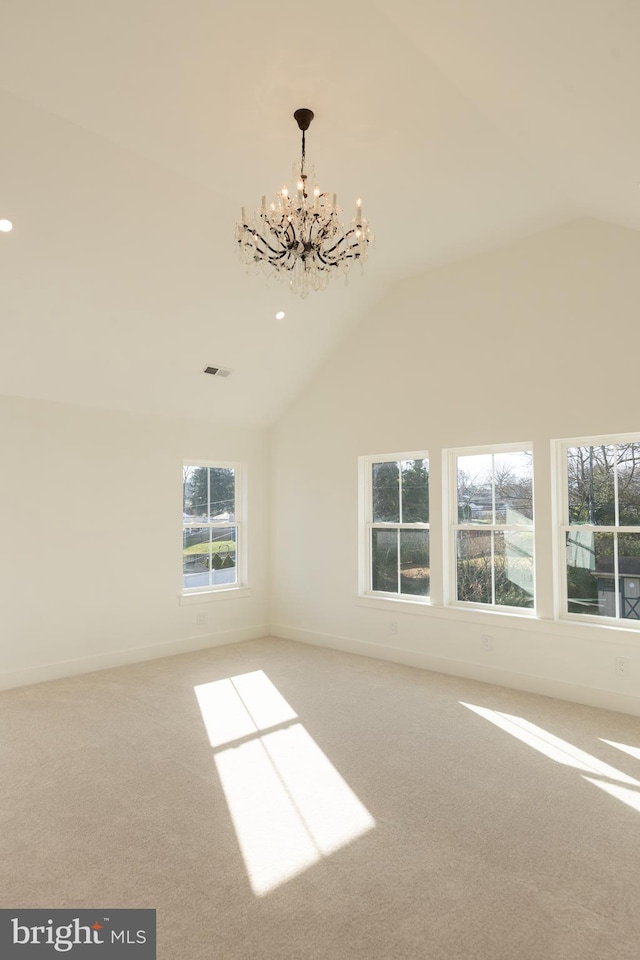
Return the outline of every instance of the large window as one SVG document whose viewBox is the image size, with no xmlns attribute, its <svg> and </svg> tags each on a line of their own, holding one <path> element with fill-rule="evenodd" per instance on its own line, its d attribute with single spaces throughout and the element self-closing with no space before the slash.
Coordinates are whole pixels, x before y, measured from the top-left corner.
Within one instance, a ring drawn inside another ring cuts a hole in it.
<svg viewBox="0 0 640 960">
<path fill-rule="evenodd" d="M 427 456 L 421 453 L 389 457 L 363 457 L 365 489 L 365 526 L 366 548 L 365 592 L 394 597 L 427 600 L 430 590 L 429 526 L 429 469 Z"/>
<path fill-rule="evenodd" d="M 452 548 L 453 552 L 451 595 L 457 602 L 501 608 L 534 608 L 533 517 L 533 499 L 532 450 L 509 447 L 487 450 L 451 451 Z"/>
<path fill-rule="evenodd" d="M 240 467 L 235 464 L 186 464 L 183 468 L 183 588 L 185 592 L 211 590 L 238 585 L 240 530 Z"/>
<path fill-rule="evenodd" d="M 640 621 L 640 437 L 628 438 L 602 438 L 586 441 L 566 442 L 562 444 L 564 479 L 562 538 L 565 595 L 563 604 L 565 614 L 612 618 L 627 621 Z"/>
</svg>

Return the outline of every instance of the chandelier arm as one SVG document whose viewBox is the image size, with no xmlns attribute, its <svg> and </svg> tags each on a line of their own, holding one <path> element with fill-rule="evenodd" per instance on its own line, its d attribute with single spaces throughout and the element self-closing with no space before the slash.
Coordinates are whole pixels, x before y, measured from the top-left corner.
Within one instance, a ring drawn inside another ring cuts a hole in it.
<svg viewBox="0 0 640 960">
<path fill-rule="evenodd" d="M 269 229 L 279 243 L 283 243 L 287 233 L 288 227 L 284 227 L 282 221 L 280 223 L 270 224 Z"/>
<path fill-rule="evenodd" d="M 323 269 L 330 267 L 334 267 L 338 266 L 338 261 L 330 261 L 325 259 L 322 255 L 320 251 L 316 253 L 317 257 L 323 265 Z"/>
<path fill-rule="evenodd" d="M 268 258 L 270 262 L 276 264 L 286 258 L 290 255 L 290 251 L 288 247 L 283 245 L 280 250 L 275 250 L 271 247 L 272 256 Z"/>
<path fill-rule="evenodd" d="M 260 234 L 255 234 L 249 226 L 244 225 L 245 232 L 251 236 L 253 240 L 259 240 L 262 247 L 272 252 L 276 256 L 281 256 L 280 251 L 272 247 L 264 237 Z M 251 247 L 252 245 L 248 240 L 244 245 Z"/>
<path fill-rule="evenodd" d="M 345 255 L 340 249 L 334 257 L 332 255 L 342 243 L 343 237 L 332 247 L 324 250 L 320 247 L 316 250 L 316 254 L 323 264 L 330 266 L 338 266 Z"/>
<path fill-rule="evenodd" d="M 283 216 L 279 223 L 271 225 L 271 230 L 275 233 L 280 241 L 280 236 L 287 238 L 290 232 L 294 230 L 292 220 L 287 216 Z"/>
<path fill-rule="evenodd" d="M 265 248 L 266 245 L 258 246 L 247 243 L 244 245 L 253 251 L 254 255 L 254 260 L 264 260 L 273 266 L 277 268 L 283 259 L 287 258 L 290 252 L 288 249 L 284 248 L 280 251 L 276 250 L 272 247 Z"/>
<path fill-rule="evenodd" d="M 349 237 L 356 232 L 352 229 L 339 238 L 339 239 L 334 245 L 334 246 L 328 249 L 325 253 L 331 253 L 337 248 L 344 244 L 348 237 Z M 348 249 L 351 249 L 356 246 L 359 246 L 360 242 L 368 243 L 369 242 L 368 238 L 363 235 L 360 239 L 356 240 Z"/>
<path fill-rule="evenodd" d="M 270 224 L 270 230 L 274 235 L 278 243 L 287 251 L 290 249 L 292 243 L 296 243 L 297 239 L 293 222 L 287 218 L 282 218 L 286 220 L 286 227 L 282 221 L 278 224 Z M 262 241 L 272 250 L 273 249 L 266 240 Z"/>
<path fill-rule="evenodd" d="M 265 239 L 263 241 L 265 245 L 269 249 L 275 254 L 280 255 L 283 249 L 287 249 L 287 245 L 288 246 L 285 232 L 282 236 L 275 230 L 271 232 L 273 232 L 276 240 L 280 247 L 275 248 Z"/>
<path fill-rule="evenodd" d="M 325 251 L 324 250 L 325 254 L 331 254 L 335 250 L 339 248 L 344 242 L 346 238 L 346 234 L 345 236 L 340 237 L 336 243 Z"/>
<path fill-rule="evenodd" d="M 296 230 L 294 225 L 293 220 L 289 220 L 287 228 L 285 228 L 285 233 L 289 235 L 293 241 L 297 241 Z"/>
<path fill-rule="evenodd" d="M 355 254 L 348 252 L 341 252 L 339 256 L 331 259 L 325 259 L 318 251 L 317 255 L 324 265 L 331 267 L 338 267 L 344 261 L 358 258 L 360 254 Z"/>
</svg>

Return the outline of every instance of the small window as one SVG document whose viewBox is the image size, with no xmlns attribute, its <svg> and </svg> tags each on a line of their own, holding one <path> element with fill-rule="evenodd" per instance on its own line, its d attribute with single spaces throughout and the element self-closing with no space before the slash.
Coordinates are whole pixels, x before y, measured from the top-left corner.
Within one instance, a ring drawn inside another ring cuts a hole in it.
<svg viewBox="0 0 640 960">
<path fill-rule="evenodd" d="M 451 452 L 452 473 L 451 514 L 454 519 L 451 525 L 454 563 L 451 594 L 457 602 L 499 608 L 534 608 L 534 551 L 532 450 L 510 448 Z"/>
<path fill-rule="evenodd" d="M 640 626 L 640 438 L 604 438 L 586 441 L 562 443 L 564 476 L 562 543 L 564 562 L 564 613 L 570 615 L 611 618 Z"/>
<path fill-rule="evenodd" d="M 416 600 L 428 600 L 430 592 L 429 521 L 429 464 L 426 454 L 406 454 L 399 457 L 363 457 L 365 488 L 365 569 L 364 574 L 365 592 L 383 596 L 400 597 Z"/>
<path fill-rule="evenodd" d="M 239 466 L 228 464 L 186 464 L 183 469 L 183 588 L 185 592 L 213 590 L 238 586 L 240 532 L 239 499 Z"/>
</svg>

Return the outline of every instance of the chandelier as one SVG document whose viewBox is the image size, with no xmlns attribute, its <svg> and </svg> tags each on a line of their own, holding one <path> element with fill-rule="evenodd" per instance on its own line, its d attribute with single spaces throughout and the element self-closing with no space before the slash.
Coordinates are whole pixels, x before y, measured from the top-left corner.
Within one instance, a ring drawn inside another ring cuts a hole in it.
<svg viewBox="0 0 640 960">
<path fill-rule="evenodd" d="M 295 111 L 294 117 L 302 134 L 301 162 L 296 166 L 297 190 L 290 195 L 286 186 L 277 194 L 276 201 L 267 205 L 267 198 L 263 195 L 261 207 L 247 215 L 246 208 L 242 207 L 242 221 L 237 225 L 236 237 L 241 258 L 246 265 L 258 265 L 268 277 L 275 275 L 288 281 L 291 291 L 305 297 L 312 291 L 324 289 L 332 277 L 342 273 L 347 283 L 349 270 L 356 261 L 362 266 L 367 258 L 369 244 L 374 239 L 363 216 L 361 199 L 357 199 L 355 215 L 346 228 L 340 221 L 336 194 L 322 193 L 316 184 L 310 197 L 307 182 L 309 177 L 305 162 L 305 134 L 314 116 L 311 110 L 303 108 Z"/>
</svg>

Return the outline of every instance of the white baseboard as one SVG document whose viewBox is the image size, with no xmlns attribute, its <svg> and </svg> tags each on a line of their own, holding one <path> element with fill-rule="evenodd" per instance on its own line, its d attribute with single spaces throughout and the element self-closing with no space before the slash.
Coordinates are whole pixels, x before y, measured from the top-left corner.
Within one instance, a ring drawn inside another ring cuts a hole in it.
<svg viewBox="0 0 640 960">
<path fill-rule="evenodd" d="M 358 655 L 493 684 L 527 692 L 624 713 L 640 716 L 640 697 L 620 691 L 589 687 L 552 678 L 520 673 L 489 665 L 445 658 L 417 651 L 407 650 L 335 635 L 324 634 L 273 623 L 270 627 L 270 636 L 292 640 Z"/>
<path fill-rule="evenodd" d="M 268 635 L 268 625 L 261 625 L 222 632 L 215 634 L 194 636 L 147 646 L 115 651 L 79 659 L 54 662 L 20 670 L 0 673 L 0 689 L 8 689 L 131 664 L 259 638 Z"/>
</svg>

